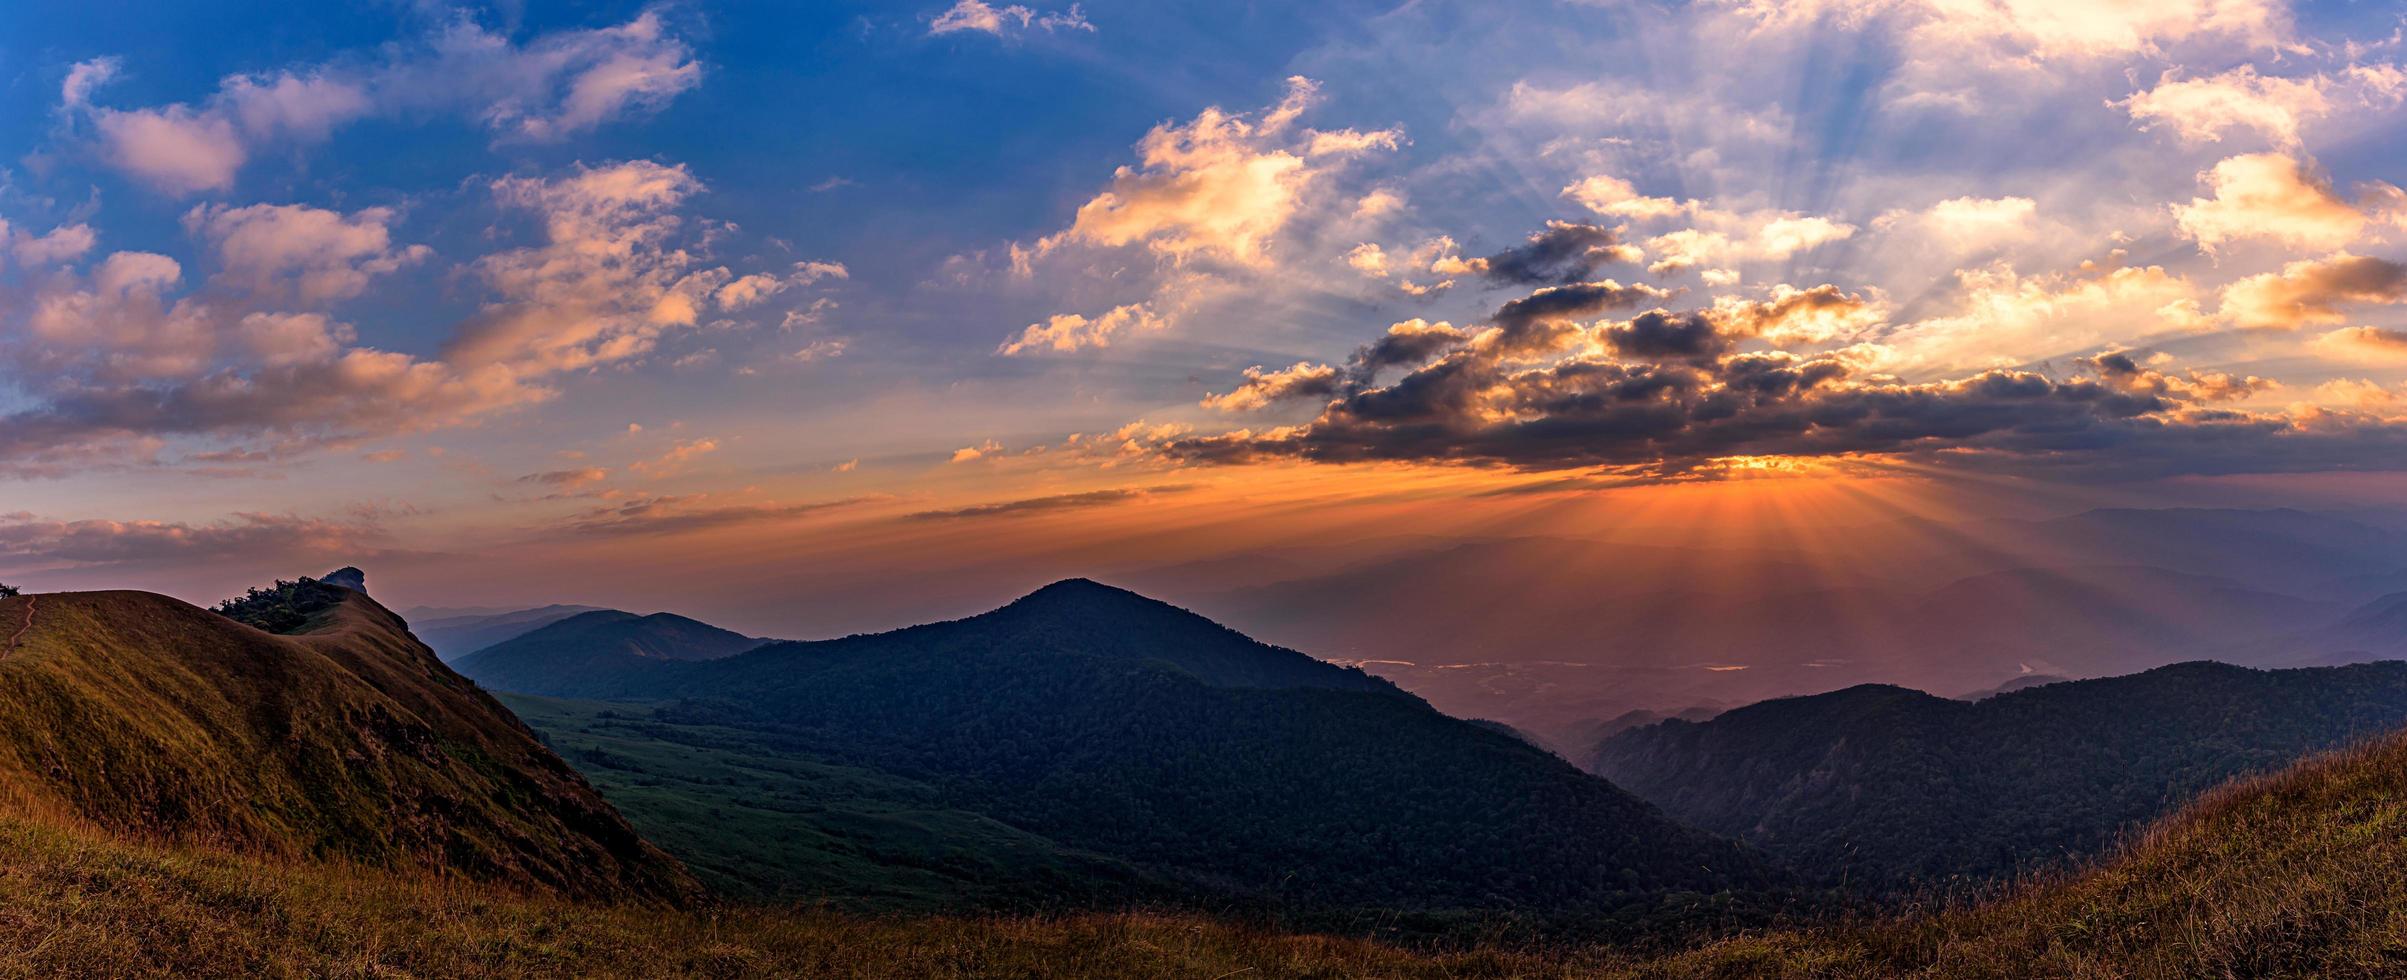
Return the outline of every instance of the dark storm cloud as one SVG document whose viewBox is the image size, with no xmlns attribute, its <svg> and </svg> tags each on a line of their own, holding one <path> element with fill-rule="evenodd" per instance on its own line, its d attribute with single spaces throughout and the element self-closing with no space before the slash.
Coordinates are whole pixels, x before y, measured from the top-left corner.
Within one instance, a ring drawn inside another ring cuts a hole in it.
<svg viewBox="0 0 2407 980">
<path fill-rule="evenodd" d="M 1651 311 L 1626 322 L 1571 329 L 1573 340 L 1599 340 L 1614 356 L 1580 353 L 1525 367 L 1505 344 L 1462 344 L 1387 385 L 1356 385 L 1305 426 L 1271 433 L 1181 437 L 1156 447 L 1165 457 L 1195 464 L 1266 460 L 1451 462 L 1539 470 L 1595 470 L 1626 479 L 1665 479 L 1710 470 L 1712 461 L 1740 456 L 1913 458 L 1940 465 L 2084 479 L 2131 479 L 2173 474 L 2407 468 L 2403 430 L 2376 417 L 2326 414 L 2307 426 L 2290 417 L 2212 408 L 2211 404 L 2263 390 L 2269 382 L 2214 373 L 2167 373 L 2115 352 L 2083 361 L 2072 378 L 2006 369 L 1923 383 L 1862 374 L 1843 358 L 1770 351 L 1734 353 L 1750 326 L 1708 313 Z"/>
<path fill-rule="evenodd" d="M 1417 319 L 1392 325 L 1385 335 L 1358 350 L 1351 361 L 1355 373 L 1367 377 L 1387 366 L 1420 366 L 1438 354 L 1457 346 L 1470 339 L 1467 333 L 1446 323 L 1429 323 Z"/>
<path fill-rule="evenodd" d="M 1734 351 L 1739 338 L 1726 334 L 1715 320 L 1699 312 L 1671 313 L 1660 309 L 1639 315 L 1628 322 L 1605 329 L 1604 337 L 1614 350 L 1626 357 L 1653 360 L 1681 359 L 1685 360 L 1714 359 Z"/>
<path fill-rule="evenodd" d="M 1614 229 L 1588 224 L 1554 221 L 1523 243 L 1477 261 L 1479 272 L 1490 282 L 1503 285 L 1568 284 L 1584 281 L 1605 264 L 1634 262 L 1640 257 L 1636 250 L 1621 243 Z"/>
<path fill-rule="evenodd" d="M 1574 321 L 1618 309 L 1625 309 L 1670 298 L 1671 292 L 1643 284 L 1623 284 L 1611 279 L 1540 288 L 1527 296 L 1504 303 L 1490 319 L 1500 332 L 1496 342 L 1506 354 L 1550 353 L 1576 333 Z"/>
</svg>

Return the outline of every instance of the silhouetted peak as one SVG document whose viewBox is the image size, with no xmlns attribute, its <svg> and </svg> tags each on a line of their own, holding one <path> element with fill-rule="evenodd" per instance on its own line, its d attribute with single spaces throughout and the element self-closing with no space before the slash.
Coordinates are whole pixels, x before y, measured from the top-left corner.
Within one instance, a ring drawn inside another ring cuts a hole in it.
<svg viewBox="0 0 2407 980">
<path fill-rule="evenodd" d="M 1026 612 L 1042 612 L 1068 614 L 1147 612 L 1182 612 L 1167 603 L 1127 590 L 1103 584 L 1084 578 L 1071 578 L 1052 583 L 1022 597 L 1004 608 Z"/>
<path fill-rule="evenodd" d="M 364 594 L 368 593 L 365 583 L 365 572 L 355 566 L 345 566 L 319 577 L 318 581 Z"/>
<path fill-rule="evenodd" d="M 2343 623 L 2345 627 L 2358 629 L 2407 625 L 2407 591 L 2383 596 L 2352 611 Z"/>
</svg>

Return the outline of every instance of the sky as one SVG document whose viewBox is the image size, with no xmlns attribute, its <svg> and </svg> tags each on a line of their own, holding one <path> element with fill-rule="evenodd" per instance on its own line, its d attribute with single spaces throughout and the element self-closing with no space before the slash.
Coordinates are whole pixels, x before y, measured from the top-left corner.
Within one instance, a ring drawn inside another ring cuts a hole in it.
<svg viewBox="0 0 2407 980">
<path fill-rule="evenodd" d="M 977 610 L 1056 577 L 1204 567 L 1221 584 L 1275 581 L 1281 549 L 1382 550 L 1511 534 L 1716 541 L 1894 521 L 2064 514 L 2103 505 L 2382 507 L 2407 489 L 2407 176 L 2402 23 L 2388 4 L 2221 0 L 1854 0 L 1635 2 L 509 3 L 209 4 L 207 10 L 96 0 L 7 5 L 0 23 L 0 577 L 31 588 L 144 587 L 209 600 L 266 577 L 356 562 L 399 604 L 482 606 L 564 601 L 683 610 L 759 634 L 828 636 Z"/>
</svg>

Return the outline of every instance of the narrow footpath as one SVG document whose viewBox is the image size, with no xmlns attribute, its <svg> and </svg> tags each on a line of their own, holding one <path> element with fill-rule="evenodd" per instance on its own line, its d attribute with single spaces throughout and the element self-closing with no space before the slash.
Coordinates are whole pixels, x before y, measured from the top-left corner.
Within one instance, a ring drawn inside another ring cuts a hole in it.
<svg viewBox="0 0 2407 980">
<path fill-rule="evenodd" d="M 38 596 L 27 596 L 25 621 L 10 638 L 4 651 L 0 651 L 0 660 L 16 651 L 22 639 L 35 624 Z"/>
</svg>

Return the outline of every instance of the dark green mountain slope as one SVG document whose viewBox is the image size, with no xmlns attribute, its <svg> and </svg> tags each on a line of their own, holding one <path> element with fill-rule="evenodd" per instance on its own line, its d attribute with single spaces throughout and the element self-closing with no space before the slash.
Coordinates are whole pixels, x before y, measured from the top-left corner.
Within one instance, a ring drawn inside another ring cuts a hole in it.
<svg viewBox="0 0 2407 980">
<path fill-rule="evenodd" d="M 562 604 L 553 604 L 540 607 L 491 613 L 405 614 L 413 633 L 447 662 L 578 614 L 597 611 L 598 607 Z"/>
<path fill-rule="evenodd" d="M 615 679 L 586 694 L 671 700 L 655 719 L 674 726 L 740 729 L 757 745 L 929 787 L 941 808 L 973 813 L 1070 849 L 1128 863 L 1177 885 L 1190 903 L 1263 903 L 1287 911 L 1434 921 L 1492 912 L 1594 929 L 1717 912 L 1724 904 L 1700 896 L 1770 886 L 1779 879 L 1742 847 L 1674 824 L 1643 802 L 1515 738 L 1440 714 L 1381 680 L 1251 640 L 1185 611 L 1088 581 L 1053 585 L 997 611 L 970 619 L 836 641 L 777 644 L 720 661 L 649 664 L 644 676 Z"/>
<path fill-rule="evenodd" d="M 640 615 L 614 610 L 599 610 L 575 614 L 456 660 L 453 667 L 489 689 L 541 694 L 568 693 L 646 675 L 647 666 L 655 662 L 705 660 L 734 655 L 766 642 L 671 613 Z"/>
<path fill-rule="evenodd" d="M 674 853 L 718 894 L 750 900 L 798 902 L 876 913 L 984 910 L 1057 910 L 1167 902 L 1176 891 L 1127 864 L 1085 852 L 947 804 L 939 791 L 926 784 L 827 760 L 740 728 L 666 723 L 649 706 L 504 694 L 500 700 L 541 732 L 549 745 L 579 767 L 645 837 Z"/>
<path fill-rule="evenodd" d="M 1751 705 L 1701 723 L 1672 721 L 1628 731 L 1603 741 L 1588 762 L 1591 769 L 1689 823 L 1751 842 L 1802 872 L 1878 892 L 1904 891 L 1934 883 L 1966 884 L 2102 850 L 2126 827 L 2158 816 L 2211 785 L 2235 775 L 2276 768 L 2305 755 L 2407 723 L 2407 662 L 2268 672 L 2200 661 L 2129 676 L 2050 684 L 1967 703 L 1877 684 Z"/>
</svg>

